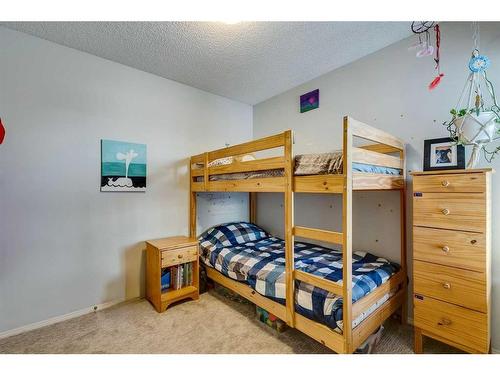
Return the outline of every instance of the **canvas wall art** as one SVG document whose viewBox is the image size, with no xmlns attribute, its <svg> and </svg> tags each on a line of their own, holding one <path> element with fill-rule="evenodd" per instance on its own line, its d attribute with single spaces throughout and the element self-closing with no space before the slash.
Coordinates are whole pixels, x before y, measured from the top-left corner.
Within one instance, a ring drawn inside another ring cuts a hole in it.
<svg viewBox="0 0 500 375">
<path fill-rule="evenodd" d="M 146 178 L 147 164 L 146 145 L 142 144 L 125 142 L 110 140 L 101 140 L 101 191 L 106 192 L 114 191 L 117 192 L 142 192 L 146 191 Z"/>
<path fill-rule="evenodd" d="M 300 112 L 302 113 L 315 109 L 319 107 L 319 89 L 317 89 L 300 96 Z"/>
</svg>

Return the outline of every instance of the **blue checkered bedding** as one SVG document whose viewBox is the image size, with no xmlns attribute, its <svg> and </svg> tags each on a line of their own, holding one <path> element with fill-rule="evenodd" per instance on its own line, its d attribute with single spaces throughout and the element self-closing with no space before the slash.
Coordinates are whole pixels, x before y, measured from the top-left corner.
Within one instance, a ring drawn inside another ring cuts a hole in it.
<svg viewBox="0 0 500 375">
<path fill-rule="evenodd" d="M 232 279 L 247 283 L 257 292 L 282 304 L 285 303 L 285 273 L 284 241 L 269 235 L 263 230 L 253 224 L 239 222 L 220 225 L 208 230 L 200 236 L 201 257 L 204 263 Z M 338 331 L 342 330 L 342 298 L 324 290 L 297 280 L 295 296 L 295 310 L 306 317 L 324 324 Z M 352 301 L 357 301 L 385 282 L 400 269 L 398 265 L 366 252 L 357 251 L 353 253 L 353 282 Z M 342 283 L 342 251 L 311 244 L 295 242 L 295 268 L 340 284 Z"/>
</svg>

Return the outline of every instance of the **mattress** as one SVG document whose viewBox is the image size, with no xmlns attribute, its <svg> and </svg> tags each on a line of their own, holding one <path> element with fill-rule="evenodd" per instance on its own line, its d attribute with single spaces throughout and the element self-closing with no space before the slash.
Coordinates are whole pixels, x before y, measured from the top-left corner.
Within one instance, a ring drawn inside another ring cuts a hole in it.
<svg viewBox="0 0 500 375">
<path fill-rule="evenodd" d="M 343 170 L 342 157 L 342 152 L 334 152 L 332 153 L 307 154 L 295 156 L 295 162 L 294 175 L 299 176 L 327 174 L 341 174 Z M 271 170 L 223 174 L 210 176 L 210 181 L 227 180 L 232 180 L 253 179 L 275 177 L 280 177 L 284 176 L 284 169 L 273 169 Z M 393 175 L 401 175 L 401 170 L 396 168 L 384 167 L 369 164 L 359 163 L 352 163 L 352 170 L 356 172 L 373 173 Z M 234 158 L 223 158 L 211 162 L 208 167 L 232 164 Z M 197 177 L 195 181 L 199 182 L 203 181 L 203 177 Z"/>
<path fill-rule="evenodd" d="M 201 259 L 208 266 L 212 267 L 231 279 L 246 283 L 259 293 L 281 304 L 285 304 L 285 271 L 284 240 L 274 237 L 265 237 L 238 244 L 223 245 L 217 244 L 210 240 L 210 234 L 205 234 L 200 237 Z M 295 311 L 300 314 L 310 319 L 326 325 L 338 332 L 342 332 L 343 325 L 342 318 L 342 297 L 296 279 L 295 302 Z M 399 265 L 369 253 L 357 251 L 353 253 L 353 280 L 352 301 L 355 302 L 368 294 L 384 283 L 400 269 Z M 334 282 L 341 285 L 342 281 L 342 251 L 307 243 L 295 242 L 295 269 L 297 269 Z M 353 322 L 353 328 L 357 325 L 391 296 L 396 291 L 392 291 L 380 299 Z"/>
</svg>

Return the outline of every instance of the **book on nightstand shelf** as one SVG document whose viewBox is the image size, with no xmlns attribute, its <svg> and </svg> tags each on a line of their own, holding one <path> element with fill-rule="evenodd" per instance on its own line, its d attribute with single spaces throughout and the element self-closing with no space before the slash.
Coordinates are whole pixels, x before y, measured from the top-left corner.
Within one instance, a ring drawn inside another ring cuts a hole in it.
<svg viewBox="0 0 500 375">
<path fill-rule="evenodd" d="M 193 263 L 186 263 L 167 268 L 162 271 L 162 293 L 169 289 L 176 290 L 189 286 L 193 285 Z"/>
</svg>

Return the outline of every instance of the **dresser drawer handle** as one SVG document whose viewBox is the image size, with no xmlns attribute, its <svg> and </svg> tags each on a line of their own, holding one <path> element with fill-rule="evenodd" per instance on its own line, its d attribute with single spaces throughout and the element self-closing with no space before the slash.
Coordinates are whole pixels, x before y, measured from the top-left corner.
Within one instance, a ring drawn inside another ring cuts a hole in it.
<svg viewBox="0 0 500 375">
<path fill-rule="evenodd" d="M 450 249 L 448 246 L 443 246 L 442 249 L 443 252 L 447 254 L 449 253 Z"/>
<path fill-rule="evenodd" d="M 439 324 L 437 325 L 444 326 L 448 326 L 452 324 L 451 320 L 444 318 L 436 324 Z"/>
<path fill-rule="evenodd" d="M 181 259 L 183 258 L 183 254 L 178 254 L 178 258 Z"/>
<path fill-rule="evenodd" d="M 443 180 L 441 183 L 442 186 L 444 187 L 448 187 L 450 184 L 451 183 L 447 180 Z"/>
<path fill-rule="evenodd" d="M 469 242 L 474 245 L 475 244 L 477 243 L 477 240 L 474 239 Z"/>
<path fill-rule="evenodd" d="M 449 282 L 445 282 L 442 284 L 443 288 L 448 289 L 452 288 L 451 287 L 451 284 Z"/>
<path fill-rule="evenodd" d="M 442 212 L 441 210 L 442 214 L 446 216 L 450 214 L 450 210 L 446 208 L 442 210 Z"/>
</svg>

